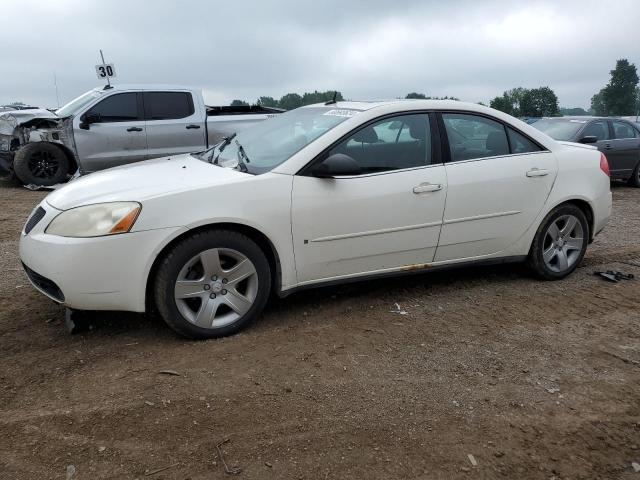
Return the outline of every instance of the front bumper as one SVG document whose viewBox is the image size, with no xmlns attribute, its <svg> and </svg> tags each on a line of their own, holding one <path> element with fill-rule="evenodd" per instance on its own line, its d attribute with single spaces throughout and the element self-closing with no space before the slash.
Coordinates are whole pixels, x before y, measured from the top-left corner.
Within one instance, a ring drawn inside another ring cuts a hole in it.
<svg viewBox="0 0 640 480">
<path fill-rule="evenodd" d="M 36 289 L 55 301 L 71 308 L 86 310 L 115 310 L 144 312 L 147 278 L 154 260 L 159 252 L 179 228 L 158 229 L 94 238 L 69 238 L 46 234 L 44 229 L 60 211 L 43 202 L 41 206 L 47 212 L 27 235 L 23 230 L 20 241 L 20 256 L 30 281 Z"/>
</svg>

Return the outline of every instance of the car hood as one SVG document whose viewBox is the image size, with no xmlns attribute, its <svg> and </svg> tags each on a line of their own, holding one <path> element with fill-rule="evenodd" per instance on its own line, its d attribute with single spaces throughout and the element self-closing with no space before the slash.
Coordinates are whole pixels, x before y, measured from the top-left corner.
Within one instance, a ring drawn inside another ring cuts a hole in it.
<svg viewBox="0 0 640 480">
<path fill-rule="evenodd" d="M 119 201 L 143 201 L 157 196 L 246 179 L 254 176 L 232 169 L 219 167 L 197 159 L 189 154 L 155 159 L 114 168 L 86 175 L 75 180 L 49 194 L 46 199 L 47 203 L 57 209 L 64 210 L 88 204 Z"/>
</svg>

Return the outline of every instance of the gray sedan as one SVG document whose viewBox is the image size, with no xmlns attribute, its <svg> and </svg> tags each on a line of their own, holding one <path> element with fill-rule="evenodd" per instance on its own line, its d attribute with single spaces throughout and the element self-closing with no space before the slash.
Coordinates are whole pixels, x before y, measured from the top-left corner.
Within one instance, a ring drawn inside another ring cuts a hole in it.
<svg viewBox="0 0 640 480">
<path fill-rule="evenodd" d="M 592 144 L 605 154 L 608 160 L 612 179 L 627 180 L 631 186 L 640 187 L 640 128 L 637 124 L 627 121 L 626 119 L 582 116 L 582 117 L 543 118 L 531 124 L 556 140 Z"/>
</svg>

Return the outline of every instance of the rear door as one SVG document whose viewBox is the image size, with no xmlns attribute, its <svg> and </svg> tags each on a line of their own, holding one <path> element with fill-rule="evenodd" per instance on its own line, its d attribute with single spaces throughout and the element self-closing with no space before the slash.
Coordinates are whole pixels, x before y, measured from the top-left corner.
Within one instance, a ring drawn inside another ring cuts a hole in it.
<svg viewBox="0 0 640 480">
<path fill-rule="evenodd" d="M 557 161 L 554 155 L 523 134 L 493 118 L 472 113 L 442 112 L 441 124 L 446 132 L 449 146 L 449 158 L 446 167 L 448 189 L 441 236 L 434 261 L 443 261 L 480 258 L 505 251 L 518 240 L 531 225 L 545 204 L 557 173 Z"/>
<path fill-rule="evenodd" d="M 640 160 L 640 136 L 630 123 L 620 120 L 611 120 L 611 139 L 609 142 L 609 148 L 604 150 L 610 165 L 612 176 L 625 179 L 630 177 Z"/>
<path fill-rule="evenodd" d="M 148 157 L 152 158 L 199 151 L 204 150 L 206 143 L 205 116 L 201 105 L 195 103 L 191 91 L 146 91 L 143 93 L 144 115 L 146 123 L 148 150 Z"/>
<path fill-rule="evenodd" d="M 292 196 L 292 229 L 296 267 L 299 283 L 305 283 L 392 271 L 401 268 L 414 269 L 433 260 L 440 231 L 446 193 L 446 179 L 444 167 L 439 161 L 439 146 L 434 146 L 430 119 L 428 114 L 409 114 L 385 118 L 353 132 L 322 155 L 319 160 L 335 153 L 348 154 L 361 166 L 362 175 L 328 178 L 317 178 L 304 171 L 294 177 Z"/>
<path fill-rule="evenodd" d="M 147 143 L 144 119 L 142 117 L 142 100 L 141 93 L 133 92 L 123 92 L 114 94 L 102 99 L 83 114 L 73 120 L 75 142 L 82 169 L 87 172 L 91 172 L 124 164 L 143 160 L 147 158 Z M 84 119 L 91 114 L 100 121 L 86 125 Z"/>
</svg>

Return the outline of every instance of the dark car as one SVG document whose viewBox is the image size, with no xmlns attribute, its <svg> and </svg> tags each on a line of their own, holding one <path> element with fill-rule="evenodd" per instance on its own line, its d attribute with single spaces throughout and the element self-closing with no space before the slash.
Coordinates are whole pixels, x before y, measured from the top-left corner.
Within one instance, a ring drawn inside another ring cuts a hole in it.
<svg viewBox="0 0 640 480">
<path fill-rule="evenodd" d="M 582 116 L 578 117 L 543 118 L 532 124 L 532 125 L 556 140 L 592 144 L 605 154 L 608 160 L 612 179 L 626 180 L 635 187 L 640 187 L 640 128 L 635 124 L 624 119 Z"/>
</svg>

